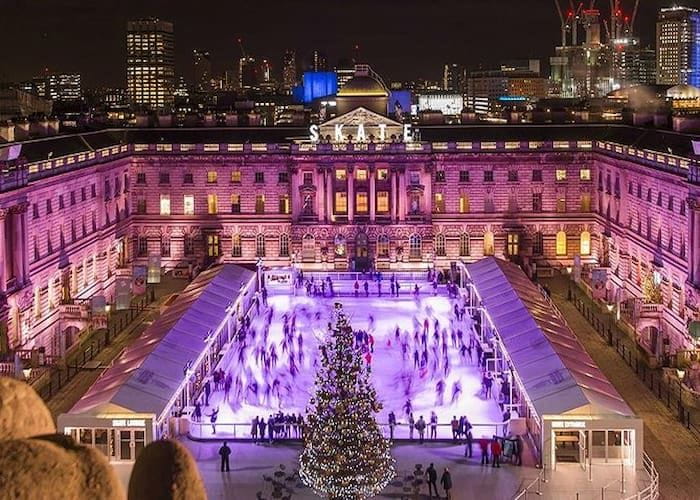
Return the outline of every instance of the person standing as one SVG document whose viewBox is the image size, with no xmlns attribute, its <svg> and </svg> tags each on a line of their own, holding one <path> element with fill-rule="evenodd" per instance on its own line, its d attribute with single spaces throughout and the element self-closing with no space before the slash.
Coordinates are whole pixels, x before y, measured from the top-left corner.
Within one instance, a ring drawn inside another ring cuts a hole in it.
<svg viewBox="0 0 700 500">
<path fill-rule="evenodd" d="M 457 416 L 453 416 L 453 418 L 451 422 L 452 433 L 453 437 L 453 441 L 457 441 L 459 430 L 459 422 L 456 417 Z"/>
<path fill-rule="evenodd" d="M 470 429 L 466 429 L 466 442 L 465 453 L 465 457 L 472 458 L 472 450 L 473 438 L 472 433 Z"/>
<path fill-rule="evenodd" d="M 231 449 L 228 446 L 225 440 L 219 450 L 219 454 L 221 458 L 221 464 L 220 468 L 221 472 L 230 472 L 229 461 L 229 457 L 231 453 Z"/>
<path fill-rule="evenodd" d="M 211 413 L 212 414 L 209 414 L 211 426 L 212 426 L 212 430 L 213 434 L 216 434 L 216 423 L 218 416 L 219 409 L 217 408 L 213 409 Z"/>
<path fill-rule="evenodd" d="M 416 429 L 418 430 L 419 436 L 419 443 L 422 444 L 424 443 L 424 437 L 426 424 L 422 415 L 421 415 L 416 423 Z"/>
<path fill-rule="evenodd" d="M 488 466 L 489 464 L 488 451 L 488 440 L 485 438 L 481 439 L 479 439 L 479 443 L 481 452 L 481 463 L 482 467 L 484 465 Z"/>
<path fill-rule="evenodd" d="M 415 421 L 412 412 L 409 415 L 408 423 L 409 427 L 409 439 L 412 440 L 414 439 L 414 435 Z"/>
<path fill-rule="evenodd" d="M 451 475 L 448 468 L 446 466 L 443 473 L 441 480 L 441 485 L 445 491 L 447 500 L 451 500 L 451 496 L 452 482 Z"/>
<path fill-rule="evenodd" d="M 208 380 L 207 380 L 204 385 L 205 401 L 205 406 L 209 406 L 209 398 L 211 391 L 210 381 Z"/>
<path fill-rule="evenodd" d="M 396 425 L 396 417 L 393 411 L 390 411 L 389 416 L 388 414 L 388 419 L 390 434 L 390 439 L 393 440 L 394 438 L 394 429 Z"/>
<path fill-rule="evenodd" d="M 251 437 L 253 441 L 253 443 L 257 443 L 258 429 L 259 420 L 257 416 L 253 418 L 251 426 Z"/>
<path fill-rule="evenodd" d="M 437 435 L 437 429 L 438 419 L 436 414 L 433 410 L 433 412 L 431 412 L 430 423 L 430 438 L 432 439 L 436 439 Z"/>
<path fill-rule="evenodd" d="M 200 422 L 202 414 L 201 409 L 201 405 L 199 401 L 197 401 L 194 408 L 193 415 L 193 421 L 198 422 Z"/>
<path fill-rule="evenodd" d="M 432 498 L 433 496 L 433 489 L 435 492 L 435 497 L 439 498 L 437 487 L 437 472 L 434 467 L 434 463 L 430 463 L 430 464 L 426 471 L 429 491 L 429 497 Z"/>
<path fill-rule="evenodd" d="M 500 457 L 502 449 L 501 445 L 497 437 L 493 435 L 493 439 L 491 443 L 491 452 L 493 460 L 492 461 L 492 467 L 500 468 Z"/>
<path fill-rule="evenodd" d="M 259 435 L 260 441 L 264 441 L 265 437 L 266 425 L 266 423 L 263 416 L 259 420 L 258 425 Z"/>
</svg>

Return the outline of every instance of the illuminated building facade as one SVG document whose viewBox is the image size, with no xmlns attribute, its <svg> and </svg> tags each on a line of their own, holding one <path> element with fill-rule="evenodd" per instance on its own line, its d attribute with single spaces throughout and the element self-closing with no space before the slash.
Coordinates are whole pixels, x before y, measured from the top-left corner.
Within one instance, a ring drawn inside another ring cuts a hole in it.
<svg viewBox="0 0 700 500">
<path fill-rule="evenodd" d="M 209 52 L 195 49 L 193 52 L 194 78 L 196 89 L 201 92 L 207 91 L 212 89 L 212 72 L 211 57 Z"/>
<path fill-rule="evenodd" d="M 174 49 L 175 45 L 173 24 L 156 18 L 128 21 L 126 38 L 127 58 L 127 93 L 130 103 L 135 107 L 155 110 L 168 109 L 172 106 L 174 98 L 175 77 L 174 60 Z"/>
<path fill-rule="evenodd" d="M 285 92 L 291 93 L 292 89 L 298 84 L 297 73 L 297 67 L 296 54 L 294 50 L 286 50 L 283 60 L 282 77 L 282 87 Z"/>
<path fill-rule="evenodd" d="M 684 7 L 675 6 L 673 7 L 660 9 L 657 24 L 657 83 L 669 85 L 688 84 L 696 86 L 700 85 L 700 10 Z"/>
</svg>

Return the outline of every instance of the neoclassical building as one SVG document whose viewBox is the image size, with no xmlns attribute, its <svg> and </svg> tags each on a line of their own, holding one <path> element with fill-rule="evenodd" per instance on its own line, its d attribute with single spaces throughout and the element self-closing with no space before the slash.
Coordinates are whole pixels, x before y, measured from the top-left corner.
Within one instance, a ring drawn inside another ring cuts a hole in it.
<svg viewBox="0 0 700 500">
<path fill-rule="evenodd" d="M 698 318 L 700 275 L 700 163 L 693 153 L 693 136 L 620 125 L 480 125 L 409 127 L 362 107 L 311 128 L 120 129 L 24 141 L 19 159 L 0 161 L 0 239 L 1 349 L 43 347 L 48 354 L 59 355 L 76 340 L 78 332 L 90 322 L 89 298 L 100 295 L 114 302 L 116 280 L 157 255 L 164 270 L 186 269 L 216 261 L 301 267 L 310 270 L 352 270 L 370 266 L 388 270 L 447 268 L 456 260 L 474 261 L 487 254 L 518 261 L 530 272 L 579 272 L 588 284 L 593 268 L 604 271 L 605 296 L 637 330 L 640 345 L 655 356 L 693 347 L 688 325 Z"/>
</svg>

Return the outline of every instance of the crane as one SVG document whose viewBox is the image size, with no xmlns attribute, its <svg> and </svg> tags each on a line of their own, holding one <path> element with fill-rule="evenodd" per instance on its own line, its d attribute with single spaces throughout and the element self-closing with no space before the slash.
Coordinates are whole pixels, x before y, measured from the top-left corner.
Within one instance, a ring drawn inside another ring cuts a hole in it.
<svg viewBox="0 0 700 500">
<path fill-rule="evenodd" d="M 238 39 L 237 37 L 237 42 L 241 51 L 242 55 L 242 56 L 244 59 L 248 57 L 247 56 L 243 45 L 243 42 L 241 37 L 239 37 Z"/>
</svg>

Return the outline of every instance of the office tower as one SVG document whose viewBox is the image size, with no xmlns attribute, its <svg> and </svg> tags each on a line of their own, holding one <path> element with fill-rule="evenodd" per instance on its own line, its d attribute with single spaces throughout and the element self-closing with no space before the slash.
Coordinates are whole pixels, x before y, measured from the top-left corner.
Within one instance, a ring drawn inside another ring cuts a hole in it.
<svg viewBox="0 0 700 500">
<path fill-rule="evenodd" d="M 255 58 L 251 56 L 242 56 L 239 60 L 239 88 L 242 90 L 250 90 L 256 88 L 258 83 L 258 78 Z"/>
<path fill-rule="evenodd" d="M 211 66 L 211 58 L 209 52 L 195 49 L 193 52 L 194 72 L 194 83 L 197 90 L 201 92 L 211 90 L 212 86 L 211 79 L 212 79 Z"/>
<path fill-rule="evenodd" d="M 645 48 L 640 50 L 639 73 L 639 84 L 644 85 L 654 85 L 656 82 L 656 64 L 657 66 L 656 57 L 656 50 L 653 48 Z"/>
<path fill-rule="evenodd" d="M 460 93 L 464 91 L 466 79 L 466 69 L 461 65 L 453 63 L 449 64 L 445 64 L 443 69 L 442 88 L 447 91 Z"/>
<path fill-rule="evenodd" d="M 312 52 L 311 69 L 313 71 L 328 71 L 328 63 L 326 55 L 321 52 L 317 49 Z"/>
<path fill-rule="evenodd" d="M 283 60 L 282 78 L 283 88 L 286 92 L 291 92 L 291 89 L 297 85 L 296 55 L 294 50 L 287 50 L 284 55 Z"/>
<path fill-rule="evenodd" d="M 659 12 L 657 23 L 657 83 L 668 85 L 685 84 L 700 85 L 700 10 L 679 6 L 668 8 L 662 8 Z"/>
<path fill-rule="evenodd" d="M 147 18 L 127 22 L 127 93 L 131 104 L 136 107 L 148 109 L 162 109 L 172 107 L 175 75 L 174 60 L 174 32 L 172 23 L 155 18 Z"/>
</svg>

